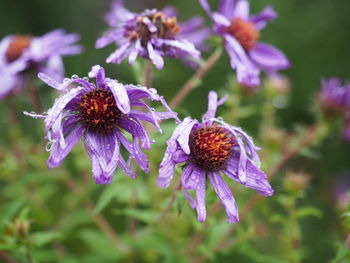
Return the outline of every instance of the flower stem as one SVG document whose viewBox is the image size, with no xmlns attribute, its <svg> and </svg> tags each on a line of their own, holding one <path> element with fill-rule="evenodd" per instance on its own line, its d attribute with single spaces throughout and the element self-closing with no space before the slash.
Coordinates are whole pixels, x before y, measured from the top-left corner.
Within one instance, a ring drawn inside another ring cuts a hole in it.
<svg viewBox="0 0 350 263">
<path fill-rule="evenodd" d="M 186 82 L 186 83 L 175 96 L 171 102 L 170 103 L 170 107 L 174 108 L 180 104 L 180 103 L 188 94 L 193 88 L 198 80 L 201 80 L 215 64 L 219 59 L 222 53 L 222 49 L 220 48 L 219 48 L 214 51 L 214 52 L 207 60 L 195 73 L 191 79 Z"/>
<path fill-rule="evenodd" d="M 40 98 L 39 94 L 38 89 L 35 84 L 33 79 L 29 83 L 29 90 L 31 98 L 34 108 L 37 113 L 42 113 L 43 111 L 43 107 Z"/>
<path fill-rule="evenodd" d="M 153 75 L 153 65 L 151 61 L 152 60 L 145 60 L 144 71 L 143 81 L 143 85 L 148 88 L 150 88 L 152 87 Z"/>
</svg>

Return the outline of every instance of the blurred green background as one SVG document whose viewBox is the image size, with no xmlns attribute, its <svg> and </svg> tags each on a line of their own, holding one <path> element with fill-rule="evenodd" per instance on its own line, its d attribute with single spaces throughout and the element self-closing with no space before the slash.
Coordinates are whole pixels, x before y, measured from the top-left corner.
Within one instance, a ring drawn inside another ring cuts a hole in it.
<svg viewBox="0 0 350 263">
<path fill-rule="evenodd" d="M 343 81 L 350 79 L 350 0 L 251 0 L 252 13 L 257 13 L 267 5 L 272 5 L 279 15 L 278 19 L 268 25 L 262 33 L 262 40 L 276 46 L 289 57 L 292 67 L 282 73 L 290 79 L 290 93 L 287 106 L 276 113 L 276 121 L 279 127 L 291 132 L 297 125 L 314 123 L 316 109 L 314 97 L 320 86 L 321 77 L 339 76 Z M 86 50 L 81 55 L 64 58 L 67 77 L 76 74 L 84 77 L 94 64 L 99 64 L 105 66 L 109 75 L 125 83 L 135 83 L 133 71 L 124 63 L 120 65 L 105 64 L 105 59 L 116 47 L 112 45 L 100 50 L 94 49 L 94 43 L 107 27 L 102 16 L 108 9 L 110 1 L 86 0 L 62 0 L 58 1 L 38 0 L 0 0 L 0 38 L 10 34 L 23 34 L 40 35 L 57 28 L 63 28 L 68 32 L 78 32 L 81 36 L 81 43 Z M 323 216 L 319 218 L 307 218 L 301 222 L 303 246 L 308 247 L 302 262 L 329 262 L 337 253 L 337 244 L 344 242 L 346 238 L 342 221 L 335 205 L 334 190 L 335 185 L 340 184 L 346 188 L 346 182 L 350 185 L 350 144 L 341 139 L 341 130 L 335 128 L 322 144 L 316 146 L 317 158 L 306 159 L 298 158 L 292 162 L 290 168 L 299 171 L 305 171 L 313 175 L 311 186 L 307 191 L 307 200 L 300 201 L 321 209 Z M 212 89 L 223 91 L 228 82 L 228 75 L 233 75 L 226 53 L 220 61 L 204 79 L 202 84 L 188 96 L 178 110 L 181 114 L 198 118 L 205 112 L 207 105 L 207 92 Z M 193 75 L 192 71 L 184 68 L 181 61 L 167 59 L 165 70 L 155 73 L 154 87 L 169 101 L 178 90 Z M 196 0 L 127 0 L 125 5 L 132 11 L 141 11 L 146 8 L 161 8 L 166 5 L 173 5 L 179 10 L 178 21 L 184 21 L 196 14 L 203 15 L 210 27 L 210 21 Z M 277 261 L 267 258 L 258 260 L 256 256 L 249 255 L 248 246 L 237 251 L 234 247 L 225 254 L 213 259 L 209 262 L 292 262 L 288 259 Z M 0 107 L 1 120 L 0 125 L 6 128 L 0 130 L 1 151 L 11 151 L 13 135 L 8 128 L 6 118 L 8 104 L 1 102 Z M 37 143 L 38 148 L 42 147 L 42 127 L 39 122 L 20 116 L 23 130 L 29 128 L 36 132 L 25 134 L 25 137 Z M 256 113 L 238 123 L 253 136 L 258 136 L 258 123 L 261 119 Z M 18 111 L 29 110 L 24 98 L 20 98 L 16 106 Z M 262 103 L 263 97 L 258 96 L 244 100 L 244 104 Z M 52 104 L 52 100 L 42 99 L 46 109 Z M 282 188 L 277 179 L 273 185 L 277 192 Z M 43 154 L 37 161 L 45 162 L 46 154 L 42 148 Z M 49 92 L 42 88 L 41 95 L 44 99 Z M 82 262 L 98 262 L 98 257 L 89 261 L 85 257 Z M 42 176 L 49 176 L 58 172 L 46 171 Z M 251 248 L 265 249 L 253 242 Z M 218 1 L 210 1 L 215 10 Z M 68 169 L 75 166 L 68 159 Z M 95 238 L 90 232 L 85 238 Z M 213 48 L 203 55 L 207 58 Z M 88 159 L 83 162 L 90 169 Z M 272 247 L 274 237 L 270 236 L 270 243 Z M 31 142 L 24 146 L 30 150 Z M 99 262 L 115 262 L 106 259 Z M 84 252 L 75 249 L 83 256 Z M 50 215 L 50 210 L 46 206 L 46 210 Z M 151 256 L 147 261 L 153 261 Z M 74 247 L 73 241 L 70 246 Z"/>
</svg>

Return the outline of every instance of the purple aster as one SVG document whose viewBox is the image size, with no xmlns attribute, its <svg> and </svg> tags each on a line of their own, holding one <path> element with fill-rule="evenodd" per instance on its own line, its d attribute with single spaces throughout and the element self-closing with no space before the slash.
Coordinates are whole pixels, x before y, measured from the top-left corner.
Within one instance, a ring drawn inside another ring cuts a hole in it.
<svg viewBox="0 0 350 263">
<path fill-rule="evenodd" d="M 321 108 L 324 113 L 328 115 L 336 115 L 340 114 L 343 115 L 346 111 L 350 112 L 350 83 L 348 83 L 344 86 L 342 86 L 340 80 L 336 78 L 331 79 L 322 81 L 322 87 L 320 92 L 318 96 L 318 100 Z"/>
<path fill-rule="evenodd" d="M 131 12 L 124 7 L 122 1 L 114 1 L 112 7 L 112 11 L 106 15 L 106 21 L 111 28 L 107 31 L 105 35 L 98 39 L 96 43 L 96 48 L 102 48 L 113 42 L 114 42 L 120 47 L 108 57 L 106 62 L 119 64 L 124 59 L 128 57 L 129 64 L 133 64 L 138 56 L 151 60 L 157 69 L 162 69 L 164 65 L 163 56 L 173 58 L 177 57 L 185 59 L 189 57 L 200 58 L 200 53 L 194 46 L 202 47 L 204 41 L 210 34 L 208 29 L 202 27 L 203 22 L 200 17 L 195 17 L 186 23 L 178 24 L 175 10 L 169 6 L 160 11 L 155 9 L 147 10 L 139 14 Z"/>
<path fill-rule="evenodd" d="M 215 33 L 223 38 L 226 50 L 230 57 L 231 67 L 237 71 L 237 78 L 239 83 L 249 86 L 255 87 L 260 85 L 260 69 L 269 74 L 276 74 L 278 70 L 289 68 L 290 63 L 284 54 L 273 46 L 265 43 L 259 42 L 260 36 L 260 32 L 265 26 L 267 22 L 274 20 L 277 16 L 274 10 L 270 7 L 265 8 L 260 14 L 250 16 L 249 0 L 220 0 L 219 12 L 212 12 L 207 0 L 198 0 L 213 21 Z"/>
<path fill-rule="evenodd" d="M 30 71 L 42 72 L 49 75 L 59 82 L 64 78 L 64 67 L 62 61 L 62 56 L 77 54 L 81 52 L 81 46 L 73 44 L 79 40 L 79 36 L 76 34 L 66 34 L 64 30 L 55 30 L 40 37 L 36 37 L 19 35 L 11 35 L 4 38 L 0 43 L 0 75 L 2 78 L 2 84 L 0 88 L 0 100 L 12 93 L 15 93 L 24 88 L 30 78 Z"/>
<path fill-rule="evenodd" d="M 205 202 L 206 182 L 208 177 L 216 193 L 225 207 L 228 217 L 228 222 L 239 222 L 238 209 L 234 197 L 222 176 L 225 175 L 243 185 L 254 189 L 263 195 L 270 196 L 274 193 L 268 181 L 266 175 L 260 168 L 260 161 L 257 152 L 258 148 L 254 144 L 251 138 L 240 128 L 229 125 L 219 118 L 215 118 L 217 107 L 224 103 L 226 98 L 219 100 L 217 95 L 213 90 L 209 94 L 209 99 L 208 110 L 203 117 L 202 123 L 187 116 L 177 127 L 174 131 L 172 136 L 167 143 L 167 147 L 164 158 L 160 165 L 158 183 L 160 187 L 168 187 L 174 175 L 174 169 L 177 164 L 184 163 L 184 168 L 181 177 L 181 182 L 184 193 L 192 208 L 196 208 L 199 222 L 204 222 L 206 218 L 206 209 Z M 188 190 L 195 190 L 196 198 L 192 198 Z"/>
<path fill-rule="evenodd" d="M 49 141 L 50 156 L 47 162 L 49 168 L 54 168 L 60 165 L 68 154 L 82 137 L 84 142 L 86 150 L 91 158 L 93 176 L 97 184 L 111 183 L 112 177 L 117 167 L 121 168 L 128 176 L 135 177 L 134 173 L 130 168 L 130 162 L 133 158 L 145 172 L 149 173 L 149 163 L 141 148 L 150 149 L 151 142 L 141 121 L 145 121 L 154 125 L 161 132 L 159 125 L 160 120 L 171 118 L 177 118 L 177 114 L 170 110 L 163 98 L 157 94 L 156 90 L 134 85 L 125 85 L 106 77 L 104 69 L 99 66 L 94 66 L 88 76 L 95 79 L 96 84 L 91 83 L 87 78 L 80 78 L 76 76 L 64 79 L 63 83 L 59 83 L 44 74 L 40 73 L 39 77 L 50 86 L 63 93 L 56 101 L 46 115 L 26 114 L 33 117 L 45 119 L 46 136 Z M 168 110 L 164 112 L 156 112 L 145 103 L 143 99 L 160 102 Z M 122 145 L 131 156 L 126 162 L 119 151 Z"/>
</svg>

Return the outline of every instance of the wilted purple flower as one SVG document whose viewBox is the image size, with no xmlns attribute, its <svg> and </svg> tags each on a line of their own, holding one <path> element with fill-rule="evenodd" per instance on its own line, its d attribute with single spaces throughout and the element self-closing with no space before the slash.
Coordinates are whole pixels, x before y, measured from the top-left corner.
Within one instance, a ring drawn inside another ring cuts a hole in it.
<svg viewBox="0 0 350 263">
<path fill-rule="evenodd" d="M 336 78 L 331 79 L 322 81 L 322 87 L 320 92 L 318 96 L 318 100 L 322 111 L 328 115 L 339 115 L 337 114 L 343 115 L 347 112 L 350 112 L 350 83 L 348 83 L 344 86 L 342 86 L 340 80 Z"/>
<path fill-rule="evenodd" d="M 209 94 L 209 99 L 208 110 L 204 116 L 202 123 L 189 117 L 185 118 L 176 128 L 172 136 L 167 143 L 167 148 L 163 160 L 160 165 L 158 180 L 159 187 L 167 187 L 170 183 L 174 174 L 174 169 L 177 164 L 184 163 L 184 169 L 181 178 L 181 182 L 184 193 L 192 208 L 196 208 L 199 222 L 204 222 L 206 218 L 205 196 L 206 188 L 206 179 L 209 178 L 216 193 L 222 202 L 226 209 L 229 222 L 239 222 L 238 211 L 235 200 L 229 188 L 222 177 L 223 174 L 245 186 L 255 189 L 262 195 L 270 196 L 274 193 L 265 174 L 260 168 L 260 161 L 257 152 L 258 148 L 254 144 L 251 138 L 243 131 L 239 128 L 229 125 L 219 118 L 215 118 L 217 107 L 224 102 L 226 98 L 219 100 L 217 94 L 212 91 Z M 192 189 L 196 191 L 196 199 L 192 198 L 188 191 Z"/>
<path fill-rule="evenodd" d="M 0 100 L 11 93 L 15 93 L 19 91 L 23 88 L 30 78 L 29 71 L 42 72 L 49 75 L 59 82 L 64 78 L 64 68 L 61 56 L 77 54 L 81 52 L 81 46 L 73 44 L 79 40 L 79 36 L 76 34 L 66 34 L 64 30 L 55 30 L 40 37 L 36 37 L 19 35 L 11 35 L 4 38 L 0 43 L 0 75 L 2 78 L 2 84 L 0 88 Z"/>
<path fill-rule="evenodd" d="M 274 10 L 270 7 L 265 8 L 260 14 L 250 16 L 249 0 L 220 0 L 219 12 L 212 12 L 207 0 L 198 0 L 213 21 L 215 33 L 223 38 L 226 50 L 230 57 L 231 67 L 237 71 L 237 78 L 239 83 L 252 87 L 260 86 L 260 70 L 264 70 L 267 74 L 275 74 L 279 70 L 288 68 L 291 65 L 285 55 L 274 47 L 265 43 L 259 42 L 260 36 L 260 32 L 265 26 L 267 22 L 274 20 L 277 16 Z"/>
<path fill-rule="evenodd" d="M 160 132 L 159 121 L 163 119 L 177 118 L 177 114 L 170 110 L 163 98 L 157 94 L 156 90 L 134 85 L 124 85 L 114 80 L 105 77 L 105 70 L 99 66 L 94 66 L 89 74 L 90 78 L 96 78 L 96 84 L 91 83 L 85 78 L 74 76 L 59 83 L 44 74 L 40 73 L 39 77 L 50 86 L 63 93 L 56 101 L 46 115 L 26 114 L 33 117 L 44 118 L 47 136 L 50 146 L 50 156 L 47 162 L 50 169 L 59 166 L 67 155 L 83 136 L 85 147 L 91 159 L 94 178 L 98 184 L 111 183 L 113 174 L 118 166 L 131 177 L 136 177 L 129 165 L 133 157 L 145 172 L 149 173 L 149 163 L 141 148 L 150 149 L 151 142 L 146 131 L 140 121 L 146 121 L 157 127 Z M 141 99 L 147 99 L 161 102 L 166 108 L 167 112 L 156 112 Z M 129 152 L 130 156 L 127 163 L 120 153 L 121 144 Z M 129 133 L 132 137 L 131 142 L 125 133 Z M 143 111 L 136 108 L 144 109 Z"/>
<path fill-rule="evenodd" d="M 202 28 L 203 20 L 199 17 L 195 17 L 186 23 L 182 24 L 177 24 L 176 13 L 172 7 L 167 7 L 160 11 L 155 9 L 147 10 L 139 14 L 131 12 L 124 7 L 122 1 L 113 1 L 112 11 L 106 15 L 106 20 L 111 28 L 106 34 L 97 40 L 96 44 L 96 48 L 101 48 L 113 42 L 114 42 L 120 47 L 108 57 L 106 63 L 119 63 L 128 56 L 129 64 L 133 64 L 138 56 L 151 60 L 158 70 L 163 68 L 164 64 L 163 56 L 174 58 L 174 57 L 187 58 L 191 56 L 195 58 L 200 58 L 200 52 L 196 49 L 194 45 L 202 46 L 203 41 L 208 37 L 209 33 L 208 29 Z"/>
</svg>

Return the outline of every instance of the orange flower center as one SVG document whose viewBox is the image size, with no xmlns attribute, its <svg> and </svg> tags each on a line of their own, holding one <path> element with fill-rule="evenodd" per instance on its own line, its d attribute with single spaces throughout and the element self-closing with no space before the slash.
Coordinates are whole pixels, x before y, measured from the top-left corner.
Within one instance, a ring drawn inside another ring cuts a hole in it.
<svg viewBox="0 0 350 263">
<path fill-rule="evenodd" d="M 233 147 L 236 143 L 234 138 L 225 128 L 214 125 L 207 125 L 192 132 L 191 131 L 189 145 L 190 145 L 191 155 L 192 160 L 201 168 L 210 171 L 215 171 L 226 168 L 227 161 L 230 156 Z"/>
<path fill-rule="evenodd" d="M 6 51 L 6 53 L 5 55 L 8 63 L 10 63 L 18 59 L 23 53 L 27 48 L 29 48 L 32 38 L 31 37 L 18 35 L 19 36 L 15 36 L 9 45 Z"/>
<path fill-rule="evenodd" d="M 164 14 L 158 11 L 156 14 L 148 16 L 139 16 L 137 19 L 137 30 L 131 33 L 130 39 L 135 41 L 136 39 L 140 38 L 143 45 L 146 45 L 149 40 L 151 39 L 152 35 L 156 35 L 160 38 L 170 39 L 179 33 L 180 27 L 177 23 L 176 17 L 166 18 Z M 148 26 L 142 21 L 145 17 L 149 19 L 155 26 L 157 30 L 156 32 L 150 32 Z"/>
<path fill-rule="evenodd" d="M 250 51 L 255 45 L 259 39 L 260 37 L 260 33 L 253 23 L 244 20 L 240 18 L 237 18 L 232 21 L 230 26 L 227 29 L 228 33 L 235 37 L 237 40 L 243 47 L 246 51 Z"/>
<path fill-rule="evenodd" d="M 79 104 L 80 116 L 80 120 L 87 130 L 102 133 L 108 133 L 112 131 L 116 128 L 118 119 L 122 114 L 120 110 L 117 107 L 113 93 L 111 91 L 100 88 L 90 91 L 82 96 Z"/>
</svg>

